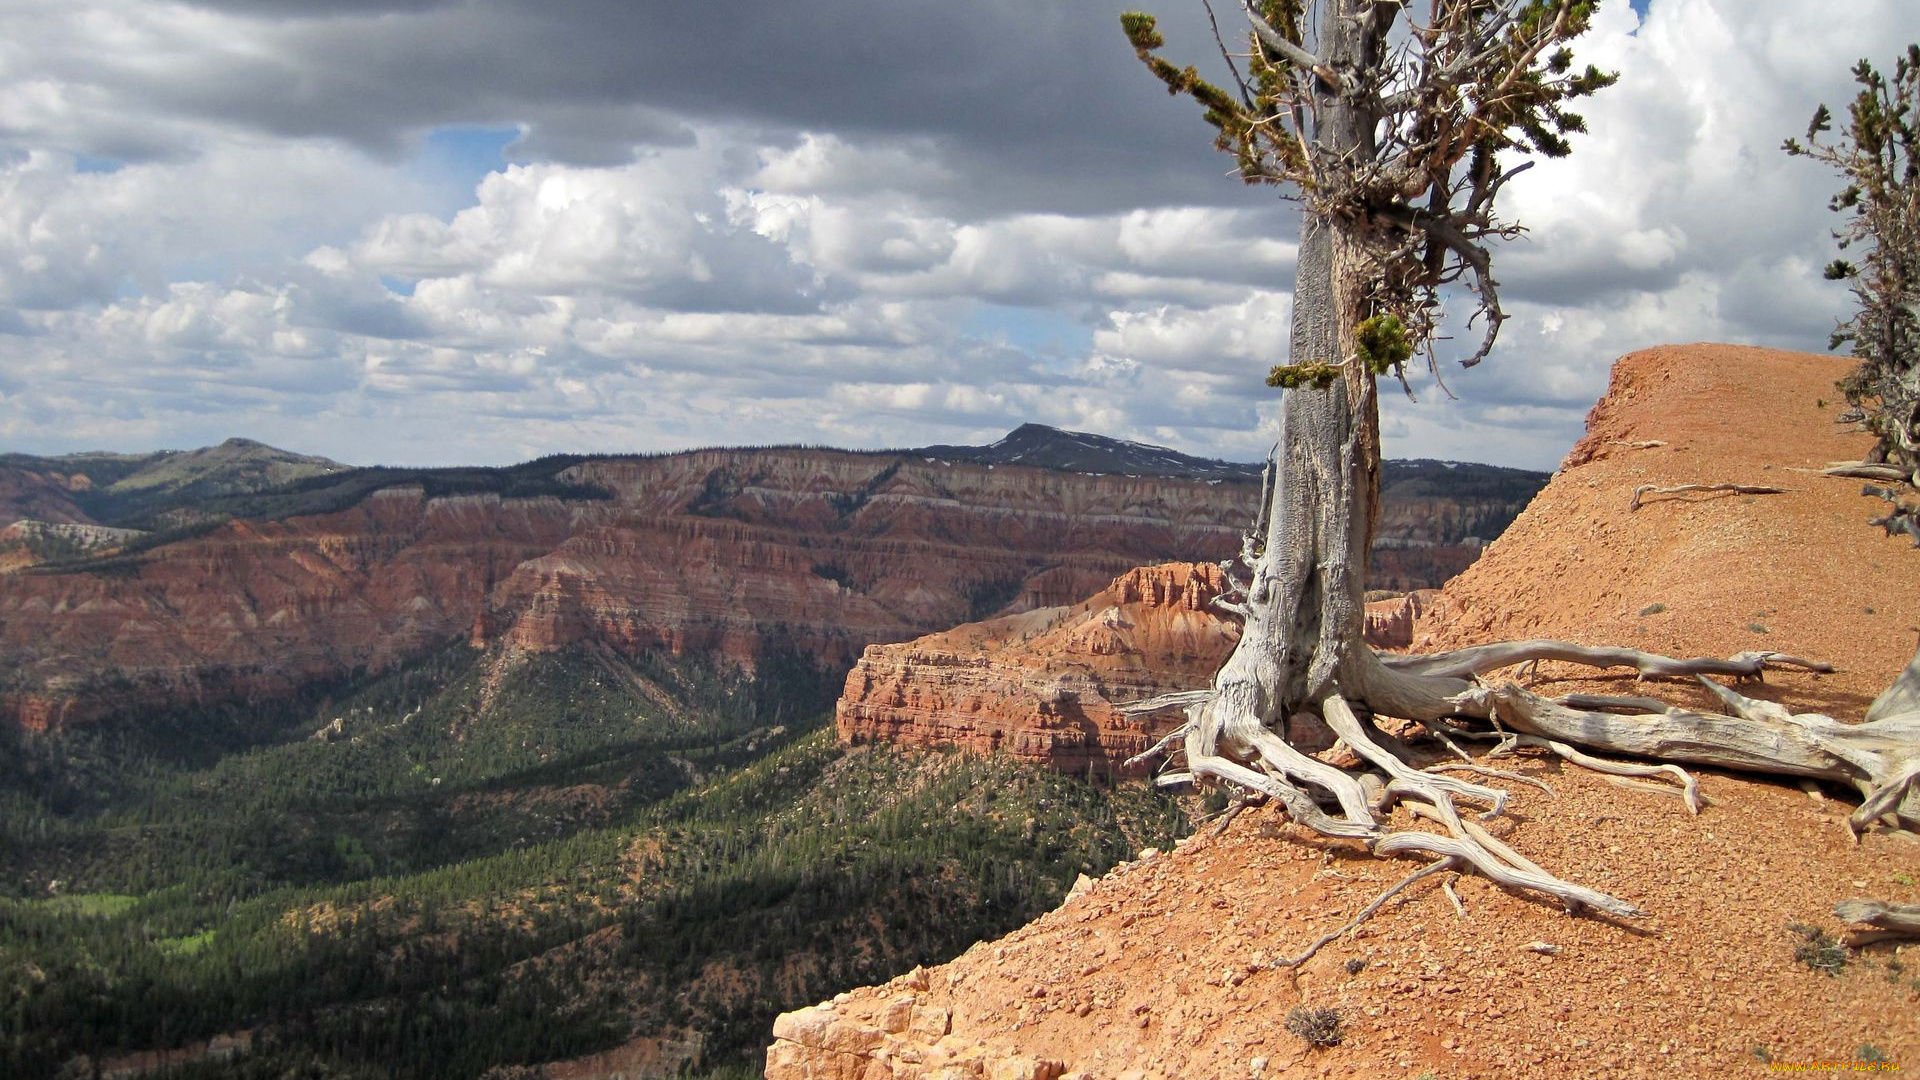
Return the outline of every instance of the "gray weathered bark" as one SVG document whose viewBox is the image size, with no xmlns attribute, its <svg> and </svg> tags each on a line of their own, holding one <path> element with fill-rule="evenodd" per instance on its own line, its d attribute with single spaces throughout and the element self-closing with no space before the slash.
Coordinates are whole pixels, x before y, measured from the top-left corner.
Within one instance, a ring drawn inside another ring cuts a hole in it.
<svg viewBox="0 0 1920 1080">
<path fill-rule="evenodd" d="M 1488 817 L 1503 811 L 1506 792 L 1438 774 L 1450 764 L 1417 769 L 1402 743 L 1373 726 L 1375 715 L 1419 721 L 1436 735 L 1517 732 L 1503 749 L 1525 742 L 1615 773 L 1672 776 L 1697 813 L 1697 791 L 1678 761 L 1822 779 L 1853 786 L 1865 800 L 1851 820 L 1856 834 L 1886 815 L 1911 829 L 1920 822 L 1920 657 L 1859 726 L 1786 710 L 1708 683 L 1736 715 L 1697 714 L 1637 698 L 1552 701 L 1514 685 L 1484 686 L 1478 674 L 1539 658 L 1633 667 L 1645 676 L 1758 675 L 1772 665 L 1830 670 L 1815 662 L 1772 653 L 1685 660 L 1550 641 L 1511 642 L 1425 658 L 1379 658 L 1362 642 L 1364 569 L 1377 509 L 1379 438 L 1374 373 L 1357 357 L 1353 335 L 1365 312 L 1368 273 L 1354 223 L 1319 211 L 1307 192 L 1296 274 L 1290 363 L 1337 366 L 1340 374 L 1327 388 L 1286 391 L 1266 502 L 1242 555 L 1250 574 L 1233 609 L 1246 620 L 1242 637 L 1208 691 L 1141 702 L 1132 712 L 1183 706 L 1189 720 L 1155 752 L 1179 742 L 1189 776 L 1224 783 L 1281 803 L 1295 821 L 1325 836 L 1359 840 L 1381 856 L 1414 851 L 1435 860 L 1415 877 L 1445 868 L 1472 869 L 1508 887 L 1552 896 L 1568 907 L 1624 916 L 1640 914 L 1633 904 L 1560 879 L 1530 862 L 1460 815 L 1456 800 L 1482 804 Z M 1346 73 L 1375 69 L 1368 36 L 1360 31 L 1366 0 L 1324 0 L 1316 60 L 1336 77 L 1322 80 L 1314 109 L 1316 154 L 1322 161 L 1371 157 L 1374 120 Z M 1278 733 L 1317 722 L 1362 760 L 1351 772 L 1302 752 Z M 1402 801 L 1446 834 L 1388 826 L 1387 810 Z M 1598 764 L 1573 747 L 1655 758 L 1657 767 Z"/>
</svg>

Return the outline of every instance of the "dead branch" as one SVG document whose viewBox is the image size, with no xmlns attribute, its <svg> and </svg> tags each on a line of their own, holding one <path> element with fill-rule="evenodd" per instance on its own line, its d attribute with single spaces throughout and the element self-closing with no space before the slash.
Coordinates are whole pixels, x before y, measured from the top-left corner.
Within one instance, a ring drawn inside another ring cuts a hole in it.
<svg viewBox="0 0 1920 1080">
<path fill-rule="evenodd" d="M 1771 486 L 1722 483 L 1718 484 L 1687 484 L 1667 487 L 1652 485 L 1643 485 L 1635 487 L 1628 510 L 1637 510 L 1641 505 L 1644 496 L 1651 494 L 1680 494 L 1698 492 L 1725 492 L 1754 495 L 1775 494 L 1785 493 L 1787 489 Z"/>
<path fill-rule="evenodd" d="M 1271 965 L 1276 968 L 1296 967 L 1310 960 L 1320 949 L 1358 927 L 1375 913 L 1389 900 L 1410 886 L 1427 877 L 1445 870 L 1458 868 L 1458 860 L 1453 858 L 1441 858 L 1407 876 L 1384 892 L 1359 912 L 1352 920 L 1335 930 L 1319 937 L 1297 956 L 1277 959 Z"/>
<path fill-rule="evenodd" d="M 1822 475 L 1906 483 L 1911 481 L 1911 474 L 1900 468 L 1892 465 L 1861 462 L 1836 462 L 1819 471 Z"/>
<path fill-rule="evenodd" d="M 1678 766 L 1669 763 L 1647 764 L 1608 761 L 1588 755 L 1563 742 L 1526 735 L 1520 735 L 1506 739 L 1502 746 L 1488 756 L 1497 756 L 1510 751 L 1510 747 L 1537 747 L 1544 748 L 1570 763 L 1611 778 L 1667 776 L 1675 780 L 1681 787 L 1676 789 L 1652 785 L 1632 785 L 1638 788 L 1682 796 L 1691 814 L 1698 816 L 1702 804 L 1696 778 Z"/>
<path fill-rule="evenodd" d="M 1552 639 L 1530 639 L 1501 642 L 1426 655 L 1384 654 L 1378 658 L 1388 669 L 1404 674 L 1461 678 L 1540 660 L 1554 660 L 1598 668 L 1621 666 L 1634 668 L 1641 676 L 1672 677 L 1719 675 L 1742 679 L 1761 678 L 1767 669 L 1794 668 L 1817 673 L 1831 673 L 1834 669 L 1830 664 L 1781 653 L 1748 651 L 1724 659 L 1706 658 L 1677 659 L 1627 648 L 1586 646 Z"/>
<path fill-rule="evenodd" d="M 1835 904 L 1834 913 L 1844 922 L 1876 928 L 1871 930 L 1850 929 L 1845 942 L 1850 948 L 1883 940 L 1907 938 L 1920 938 L 1920 904 L 1898 904 L 1866 899 L 1854 899 Z"/>
</svg>

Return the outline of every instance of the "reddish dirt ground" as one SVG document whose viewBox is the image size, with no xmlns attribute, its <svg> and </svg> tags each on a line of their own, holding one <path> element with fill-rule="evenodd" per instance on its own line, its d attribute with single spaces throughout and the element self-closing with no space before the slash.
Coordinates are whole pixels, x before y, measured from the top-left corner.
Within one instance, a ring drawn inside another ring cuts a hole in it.
<svg viewBox="0 0 1920 1080">
<path fill-rule="evenodd" d="M 1550 759 L 1523 756 L 1512 768 L 1550 783 L 1556 795 L 1521 786 L 1494 831 L 1553 872 L 1636 902 L 1651 914 L 1631 925 L 1563 914 L 1553 905 L 1448 874 L 1464 915 L 1434 878 L 1419 884 L 1298 970 L 1269 966 L 1345 920 L 1413 867 L 1310 838 L 1269 810 L 1244 813 L 1225 833 L 1118 870 L 1031 925 L 918 977 L 845 995 L 826 1012 L 800 1014 L 850 1054 L 776 1049 L 770 1075 L 1105 1077 L 1757 1077 L 1783 1065 L 1884 1060 L 1920 1069 L 1920 945 L 1860 949 L 1838 976 L 1819 974 L 1796 960 L 1794 922 L 1839 930 L 1831 906 L 1851 896 L 1920 903 L 1920 841 L 1880 828 L 1852 845 L 1843 826 L 1851 796 L 1706 769 L 1700 781 L 1710 804 L 1696 819 L 1671 795 L 1618 786 Z M 1868 440 L 1836 424 L 1833 384 L 1846 365 L 1832 358 L 1717 344 L 1653 349 L 1625 358 L 1564 470 L 1478 564 L 1449 585 L 1441 609 L 1421 626 L 1425 646 L 1445 648 L 1503 638 L 1551 636 L 1690 656 L 1766 648 L 1833 661 L 1838 674 L 1772 676 L 1750 694 L 1853 720 L 1913 655 L 1920 616 L 1920 551 L 1863 523 L 1883 505 L 1859 495 L 1860 483 L 1811 471 L 1864 452 Z M 1640 693 L 1707 708 L 1705 691 L 1674 682 L 1641 683 L 1548 664 L 1538 673 L 1543 690 Z M 1286 1014 L 1299 1005 L 1339 1009 L 1346 1033 L 1340 1046 L 1314 1050 L 1285 1029 Z M 1650 496 L 1629 512 L 1634 487 L 1723 482 L 1781 486 L 1786 494 Z M 885 1009 L 909 994 L 916 1021 L 894 1036 Z M 922 1021 L 948 1009 L 951 1034 Z"/>
</svg>

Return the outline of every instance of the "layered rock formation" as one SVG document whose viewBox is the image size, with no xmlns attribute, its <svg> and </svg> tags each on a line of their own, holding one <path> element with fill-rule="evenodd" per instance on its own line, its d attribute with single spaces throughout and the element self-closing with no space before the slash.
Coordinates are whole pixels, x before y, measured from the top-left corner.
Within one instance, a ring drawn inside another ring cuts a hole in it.
<svg viewBox="0 0 1920 1080">
<path fill-rule="evenodd" d="M 1258 491 L 1252 467 L 1197 460 L 1159 448 L 1030 426 L 993 448 L 870 453 L 785 449 L 700 451 L 649 458 L 554 459 L 501 470 L 354 470 L 242 440 L 187 453 L 0 457 L 0 509 L 49 522 L 175 530 L 133 540 L 128 555 L 101 559 L 97 542 L 130 535 L 24 525 L 11 543 L 0 537 L 0 717 L 42 728 L 92 719 L 123 709 L 278 693 L 305 682 L 385 667 L 456 637 L 526 651 L 594 641 L 632 652 L 655 649 L 749 667 L 770 648 L 801 652 L 820 665 L 849 665 L 862 648 L 997 613 L 1074 605 L 1130 567 L 1171 558 L 1217 558 L 1232 550 Z M 1465 567 L 1479 551 L 1478 533 L 1500 526 L 1534 490 L 1538 475 L 1434 462 L 1390 462 L 1375 569 L 1388 581 L 1431 586 Z M 1030 467 L 1012 458 L 1033 455 L 1106 471 Z M 212 531 L 161 545 L 183 525 Z M 296 488 L 269 489 L 286 476 L 306 477 Z"/>
<path fill-rule="evenodd" d="M 851 671 L 836 710 L 836 727 L 843 742 L 885 741 L 921 747 L 952 746 L 983 753 L 998 753 L 1076 773 L 1116 774 L 1126 760 L 1150 747 L 1175 721 L 1164 715 L 1145 721 L 1120 716 L 1113 704 L 1207 685 L 1237 641 L 1240 625 L 1211 606 L 1225 585 L 1217 565 L 1176 563 L 1135 569 L 1115 579 L 1107 588 L 1074 606 L 1043 608 L 930 635 L 902 644 L 868 646 Z M 1424 598 L 1412 596 L 1367 605 L 1367 636 L 1376 647 L 1391 648 L 1409 643 Z"/>
<path fill-rule="evenodd" d="M 586 461 L 556 478 L 610 498 L 427 497 L 419 487 L 386 488 L 343 511 L 270 521 L 233 521 L 203 536 L 57 573 L 37 571 L 0 575 L 0 717 L 37 728 L 88 720 L 123 708 L 282 692 L 305 681 L 389 665 L 455 637 L 537 651 L 584 640 L 705 655 L 749 666 L 770 646 L 802 651 L 823 664 L 847 663 L 869 642 L 901 639 L 998 610 L 1062 604 L 1083 597 L 1128 567 L 1173 556 L 1223 555 L 1250 514 L 1251 485 L 955 464 L 898 456 L 803 450 L 701 451 L 655 458 Z"/>
<path fill-rule="evenodd" d="M 1413 644 L 1417 622 L 1433 613 L 1441 594 L 1439 590 L 1421 589 L 1398 598 L 1387 599 L 1367 603 L 1365 609 L 1364 635 L 1369 644 L 1381 649 L 1404 649 Z"/>
<path fill-rule="evenodd" d="M 1071 607 L 1054 607 L 961 627 L 903 644 L 869 646 L 851 671 L 835 714 L 841 740 L 855 743 L 879 740 L 919 746 L 957 746 L 984 753 L 996 752 L 1074 772 L 1107 771 L 1150 746 L 1158 731 L 1119 715 L 1111 704 L 1205 684 L 1238 639 L 1238 626 L 1209 607 L 1223 587 L 1222 573 L 1213 565 L 1171 564 L 1132 570 L 1089 599 Z"/>
</svg>

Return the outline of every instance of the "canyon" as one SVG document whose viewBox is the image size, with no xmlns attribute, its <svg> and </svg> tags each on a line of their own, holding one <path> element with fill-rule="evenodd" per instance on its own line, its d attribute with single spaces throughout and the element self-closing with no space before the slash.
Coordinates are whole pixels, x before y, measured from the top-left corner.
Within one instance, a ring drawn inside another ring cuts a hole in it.
<svg viewBox="0 0 1920 1080">
<path fill-rule="evenodd" d="M 206 451 L 146 458 L 114 455 L 0 459 L 0 490 L 13 517 L 0 579 L 0 720 L 40 731 L 153 708 L 272 698 L 317 683 L 388 669 L 455 639 L 512 654 L 590 644 L 633 654 L 654 651 L 748 671 L 769 654 L 800 655 L 822 668 L 846 668 L 868 644 L 898 641 L 988 615 L 1074 605 L 1132 567 L 1172 559 L 1217 559 L 1235 548 L 1258 491 L 1257 469 L 1160 452 L 1160 474 L 1128 474 L 1140 445 L 1053 431 L 1081 449 L 1119 448 L 1103 473 L 1096 458 L 1074 458 L 1075 469 L 969 459 L 963 447 L 880 453 L 787 448 L 696 451 L 650 457 L 550 458 L 505 470 L 357 470 L 239 440 Z M 1463 568 L 1544 480 L 1538 474 L 1435 462 L 1391 463 L 1379 563 L 1392 588 L 1432 585 Z M 1044 449 L 1049 428 L 1022 437 Z"/>
</svg>

